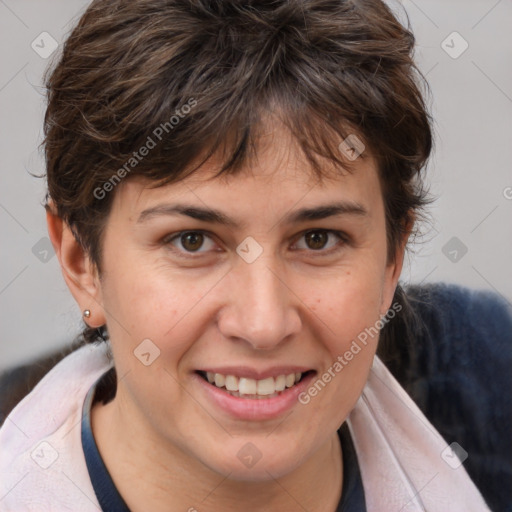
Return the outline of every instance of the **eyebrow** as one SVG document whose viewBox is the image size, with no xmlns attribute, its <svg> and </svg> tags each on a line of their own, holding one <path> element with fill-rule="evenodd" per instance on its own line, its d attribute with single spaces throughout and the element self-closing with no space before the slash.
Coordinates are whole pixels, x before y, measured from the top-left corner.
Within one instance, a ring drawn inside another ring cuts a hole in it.
<svg viewBox="0 0 512 512">
<path fill-rule="evenodd" d="M 191 205 L 183 204 L 162 204 L 142 211 L 136 223 L 143 223 L 155 217 L 164 216 L 184 215 L 200 221 L 219 224 L 234 228 L 241 228 L 240 223 L 218 210 Z M 308 208 L 303 208 L 288 214 L 282 219 L 282 223 L 289 224 L 307 221 L 319 220 L 334 216 L 347 215 L 363 217 L 368 216 L 368 212 L 361 204 L 351 201 L 344 201 Z"/>
</svg>

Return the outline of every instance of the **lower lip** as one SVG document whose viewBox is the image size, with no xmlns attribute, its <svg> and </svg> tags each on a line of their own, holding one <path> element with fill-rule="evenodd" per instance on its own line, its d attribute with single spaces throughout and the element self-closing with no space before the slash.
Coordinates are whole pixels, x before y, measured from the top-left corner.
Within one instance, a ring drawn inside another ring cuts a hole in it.
<svg viewBox="0 0 512 512">
<path fill-rule="evenodd" d="M 196 373 L 193 377 L 198 381 L 205 393 L 208 399 L 229 415 L 238 419 L 257 421 L 274 419 L 280 416 L 292 408 L 298 401 L 298 395 L 302 392 L 306 390 L 315 373 L 310 373 L 303 378 L 299 383 L 285 390 L 275 397 L 262 399 L 253 399 L 237 397 L 231 395 L 227 392 L 209 383 Z"/>
</svg>

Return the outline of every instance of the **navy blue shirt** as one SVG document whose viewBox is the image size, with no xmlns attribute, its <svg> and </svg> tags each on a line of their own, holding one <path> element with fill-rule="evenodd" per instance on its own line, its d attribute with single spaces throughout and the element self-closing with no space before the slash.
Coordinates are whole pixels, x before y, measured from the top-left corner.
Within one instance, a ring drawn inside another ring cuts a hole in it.
<svg viewBox="0 0 512 512">
<path fill-rule="evenodd" d="M 115 486 L 99 452 L 92 433 L 90 414 L 92 406 L 95 401 L 96 389 L 109 372 L 106 372 L 89 391 L 85 400 L 82 413 L 81 434 L 82 444 L 87 467 L 93 488 L 102 510 L 106 512 L 131 512 Z M 343 424 L 338 432 L 342 448 L 343 466 L 343 480 L 342 497 L 335 512 L 366 512 L 364 492 L 356 454 L 347 425 Z"/>
</svg>

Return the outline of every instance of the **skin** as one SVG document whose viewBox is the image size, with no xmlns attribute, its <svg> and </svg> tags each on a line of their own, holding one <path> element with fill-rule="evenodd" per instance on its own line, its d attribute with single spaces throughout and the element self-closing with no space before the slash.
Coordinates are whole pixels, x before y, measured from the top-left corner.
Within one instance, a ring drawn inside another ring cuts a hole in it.
<svg viewBox="0 0 512 512">
<path fill-rule="evenodd" d="M 402 266 L 406 238 L 397 250 L 394 263 L 387 263 L 384 206 L 375 162 L 368 153 L 357 159 L 351 171 L 318 182 L 286 130 L 272 125 L 259 143 L 257 160 L 237 175 L 211 179 L 218 163 L 213 159 L 184 181 L 152 189 L 141 179 L 128 179 L 118 186 L 104 233 L 101 277 L 60 218 L 48 213 L 49 232 L 68 285 L 81 309 L 91 309 L 90 326 L 108 325 L 119 382 L 115 399 L 107 405 L 96 404 L 92 411 L 93 432 L 101 454 L 120 493 L 132 511 L 242 510 L 250 511 L 335 511 L 341 493 L 342 457 L 337 431 L 362 393 L 376 348 L 376 339 L 371 340 L 307 406 L 297 402 L 290 411 L 272 421 L 237 420 L 212 404 L 192 376 L 197 368 L 208 366 L 243 365 L 259 369 L 289 364 L 309 367 L 321 375 L 349 348 L 352 340 L 389 310 Z M 141 212 L 157 205 L 177 202 L 218 209 L 241 224 L 237 228 L 198 220 L 182 215 L 156 215 L 138 223 Z M 360 203 L 368 213 L 364 215 L 344 214 L 317 220 L 286 224 L 284 216 L 304 207 L 315 207 L 343 200 Z M 172 243 L 167 236 L 190 230 L 208 231 L 202 247 L 188 259 L 178 236 Z M 160 356 L 149 366 L 142 365 L 132 352 L 147 337 L 160 349 Z M 263 248 L 263 253 L 249 265 L 236 252 L 236 247 L 249 235 Z M 236 455 L 247 442 L 252 442 L 263 456 L 253 468 L 246 468 Z M 316 229 L 327 236 L 325 248 L 311 249 L 303 232 Z M 349 236 L 347 243 L 325 230 L 340 230 Z"/>
</svg>

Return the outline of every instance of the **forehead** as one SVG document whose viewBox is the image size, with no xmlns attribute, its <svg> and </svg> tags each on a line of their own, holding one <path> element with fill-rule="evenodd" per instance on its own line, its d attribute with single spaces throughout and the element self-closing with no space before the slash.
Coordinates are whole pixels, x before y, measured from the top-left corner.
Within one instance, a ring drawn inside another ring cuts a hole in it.
<svg viewBox="0 0 512 512">
<path fill-rule="evenodd" d="M 269 129 L 259 137 L 257 151 L 249 163 L 237 173 L 216 176 L 223 162 L 220 152 L 214 155 L 187 177 L 172 183 L 156 187 L 153 182 L 139 177 L 127 179 L 119 186 L 114 199 L 113 209 L 129 215 L 132 220 L 148 207 L 180 200 L 205 207 L 221 206 L 224 211 L 234 210 L 247 215 L 259 215 L 271 211 L 279 214 L 300 204 L 304 206 L 321 202 L 342 200 L 364 204 L 367 210 L 375 209 L 382 201 L 380 183 L 376 163 L 369 152 L 351 162 L 350 169 L 342 168 L 326 158 L 321 160 L 323 173 L 322 178 L 314 171 L 295 141 L 287 131 L 276 129 Z"/>
</svg>

